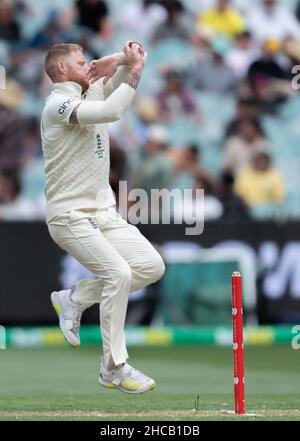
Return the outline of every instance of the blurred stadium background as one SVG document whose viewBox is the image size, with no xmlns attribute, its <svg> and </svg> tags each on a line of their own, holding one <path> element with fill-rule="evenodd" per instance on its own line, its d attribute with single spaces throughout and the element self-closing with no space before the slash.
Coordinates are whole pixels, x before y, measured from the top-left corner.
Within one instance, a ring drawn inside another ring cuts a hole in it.
<svg viewBox="0 0 300 441">
<path fill-rule="evenodd" d="M 240 270 L 244 277 L 245 333 L 246 345 L 275 345 L 285 342 L 287 351 L 293 337 L 293 326 L 300 323 L 300 130 L 299 119 L 300 99 L 298 79 L 300 60 L 300 0 L 166 0 L 156 1 L 44 0 L 38 3 L 32 0 L 0 0 L 0 64 L 6 69 L 6 88 L 0 91 L 0 324 L 7 348 L 48 347 L 64 345 L 49 299 L 50 291 L 68 287 L 89 273 L 70 256 L 64 254 L 51 240 L 45 222 L 44 177 L 39 122 L 45 98 L 52 87 L 43 70 L 43 59 L 48 48 L 59 41 L 81 43 L 88 61 L 120 50 L 127 39 L 139 40 L 148 50 L 148 57 L 134 106 L 121 121 L 110 125 L 111 147 L 111 184 L 117 194 L 119 180 L 127 180 L 129 189 L 139 187 L 150 193 L 151 188 L 205 188 L 204 233 L 198 236 L 184 236 L 184 225 L 140 225 L 140 230 L 159 248 L 168 268 L 161 282 L 130 296 L 127 321 L 127 341 L 129 346 L 231 345 L 231 316 L 230 277 L 233 270 Z M 98 307 L 85 312 L 81 336 L 83 344 L 100 344 Z M 190 207 L 182 205 L 180 213 L 174 213 L 174 217 L 190 214 Z M 289 382 L 288 389 L 278 391 L 289 393 L 294 389 Z M 125 201 L 119 200 L 120 210 Z"/>
</svg>

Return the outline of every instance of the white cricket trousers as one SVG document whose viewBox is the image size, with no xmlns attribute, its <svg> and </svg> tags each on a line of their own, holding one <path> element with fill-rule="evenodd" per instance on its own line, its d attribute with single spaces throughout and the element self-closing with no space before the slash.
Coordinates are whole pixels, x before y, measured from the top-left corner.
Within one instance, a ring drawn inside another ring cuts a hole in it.
<svg viewBox="0 0 300 441">
<path fill-rule="evenodd" d="M 129 292 L 136 291 L 160 279 L 164 273 L 165 267 L 161 256 L 135 226 L 128 224 L 116 211 L 114 206 L 107 209 L 101 209 L 92 213 L 76 210 L 57 217 L 48 223 L 49 232 L 54 241 L 63 249 L 99 278 L 95 280 L 83 279 L 76 284 L 76 291 L 79 301 L 86 306 L 90 306 L 95 303 L 100 303 L 100 322 L 103 345 L 103 353 L 105 364 L 111 368 L 125 362 L 128 357 L 126 346 L 124 328 Z"/>
</svg>

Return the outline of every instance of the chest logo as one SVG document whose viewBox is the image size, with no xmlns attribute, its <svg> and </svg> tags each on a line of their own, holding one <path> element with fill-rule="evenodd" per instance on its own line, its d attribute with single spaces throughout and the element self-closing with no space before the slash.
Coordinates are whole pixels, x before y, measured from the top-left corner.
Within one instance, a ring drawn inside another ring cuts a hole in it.
<svg viewBox="0 0 300 441">
<path fill-rule="evenodd" d="M 102 141 L 99 133 L 98 135 L 97 133 L 96 138 L 96 143 L 97 147 L 95 151 L 96 155 L 97 155 L 98 159 L 102 159 L 104 155 L 105 149 L 102 145 Z"/>
</svg>

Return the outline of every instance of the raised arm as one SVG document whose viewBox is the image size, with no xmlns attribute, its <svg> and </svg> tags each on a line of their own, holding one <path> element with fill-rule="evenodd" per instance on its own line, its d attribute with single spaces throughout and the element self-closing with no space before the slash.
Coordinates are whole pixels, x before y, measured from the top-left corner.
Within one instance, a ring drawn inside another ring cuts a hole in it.
<svg viewBox="0 0 300 441">
<path fill-rule="evenodd" d="M 103 83 L 104 87 L 103 90 L 105 98 L 109 96 L 119 87 L 121 83 L 126 81 L 131 67 L 132 67 L 128 58 L 128 54 L 131 48 L 135 45 L 143 57 L 144 63 L 146 62 L 147 54 L 144 49 L 138 42 L 128 41 L 124 46 L 123 51 L 102 58 L 98 60 L 92 60 L 90 67 L 90 72 L 91 84 L 100 78 L 103 78 Z"/>
<path fill-rule="evenodd" d="M 144 54 L 140 50 L 138 46 L 134 45 L 131 47 L 126 47 L 125 55 L 129 65 L 127 73 L 121 81 L 119 86 L 113 92 L 105 101 L 100 101 L 96 100 L 92 101 L 83 101 L 74 108 L 69 119 L 69 123 L 74 124 L 86 125 L 100 123 L 107 123 L 119 120 L 126 111 L 133 101 L 140 78 L 144 64 L 143 58 Z"/>
<path fill-rule="evenodd" d="M 104 94 L 105 98 L 109 97 L 120 85 L 122 82 L 126 81 L 126 79 L 128 75 L 131 67 L 126 64 L 126 57 L 125 60 L 121 65 L 120 63 L 116 71 L 112 77 L 104 84 Z M 146 51 L 143 56 L 143 60 L 145 64 L 147 56 L 147 55 Z M 122 52 L 117 55 L 122 55 Z"/>
</svg>

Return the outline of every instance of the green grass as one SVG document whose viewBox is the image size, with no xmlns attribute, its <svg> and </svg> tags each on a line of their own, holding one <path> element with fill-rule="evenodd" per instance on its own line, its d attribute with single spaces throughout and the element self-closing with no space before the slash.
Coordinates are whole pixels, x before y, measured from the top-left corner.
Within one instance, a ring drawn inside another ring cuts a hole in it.
<svg viewBox="0 0 300 441">
<path fill-rule="evenodd" d="M 116 390 L 108 391 L 97 384 L 100 350 L 95 347 L 83 347 L 77 350 L 65 346 L 60 348 L 26 349 L 9 349 L 0 351 L 0 420 L 173 420 L 287 420 L 300 420 L 300 351 L 292 350 L 290 346 L 250 347 L 246 349 L 245 359 L 246 377 L 246 407 L 248 413 L 254 413 L 254 416 L 236 416 L 228 413 L 233 410 L 232 353 L 231 348 L 202 347 L 201 346 L 131 348 L 129 362 L 157 380 L 157 386 L 155 390 L 139 396 L 129 396 Z M 199 395 L 199 412 L 193 412 L 194 400 Z"/>
</svg>

